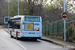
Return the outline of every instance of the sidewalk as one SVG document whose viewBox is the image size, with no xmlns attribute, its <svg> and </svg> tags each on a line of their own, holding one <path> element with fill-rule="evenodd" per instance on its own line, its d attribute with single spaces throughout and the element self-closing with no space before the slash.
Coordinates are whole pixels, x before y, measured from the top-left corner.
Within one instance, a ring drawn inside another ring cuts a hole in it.
<svg viewBox="0 0 75 50">
<path fill-rule="evenodd" d="M 75 50 L 75 43 L 66 42 L 54 39 L 48 38 L 43 36 L 41 39 L 42 40 L 50 42 L 54 44 L 59 45 L 63 47 L 69 48 L 73 50 Z M 8 29 L 3 29 L 7 32 L 8 32 Z"/>
<path fill-rule="evenodd" d="M 69 48 L 73 50 L 75 50 L 75 43 L 66 42 L 54 39 L 51 39 L 46 37 L 42 37 L 41 40 L 43 40 L 53 43 L 57 45 L 59 45 L 63 47 Z"/>
</svg>

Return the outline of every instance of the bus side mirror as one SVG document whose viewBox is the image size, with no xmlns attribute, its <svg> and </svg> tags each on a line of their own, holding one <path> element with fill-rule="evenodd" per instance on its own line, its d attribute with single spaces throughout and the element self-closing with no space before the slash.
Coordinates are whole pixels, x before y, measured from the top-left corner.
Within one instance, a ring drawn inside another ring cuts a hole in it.
<svg viewBox="0 0 75 50">
<path fill-rule="evenodd" d="M 9 20 L 8 23 L 9 25 L 11 22 L 11 20 Z"/>
</svg>

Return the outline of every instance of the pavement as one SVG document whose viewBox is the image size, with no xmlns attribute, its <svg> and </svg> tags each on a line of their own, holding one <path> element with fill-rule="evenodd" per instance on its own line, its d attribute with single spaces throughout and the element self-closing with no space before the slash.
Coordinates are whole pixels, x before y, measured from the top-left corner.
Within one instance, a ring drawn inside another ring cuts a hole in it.
<svg viewBox="0 0 75 50">
<path fill-rule="evenodd" d="M 24 50 L 22 46 L 21 48 L 21 45 L 18 43 L 19 42 L 13 39 L 9 38 L 10 36 L 7 32 L 2 29 L 0 29 L 0 50 Z"/>
<path fill-rule="evenodd" d="M 42 37 L 41 40 L 47 41 L 53 43 L 57 45 L 61 45 L 60 46 L 68 48 L 72 50 L 75 50 L 75 43 L 73 43 L 62 41 L 58 40 L 45 37 Z"/>
<path fill-rule="evenodd" d="M 72 50 L 75 50 L 75 43 L 73 43 L 62 41 L 54 39 L 53 39 L 46 37 L 43 36 L 41 39 L 42 40 L 47 41 L 54 44 L 64 47 L 68 48 Z M 8 32 L 8 29 L 3 29 L 7 32 Z"/>
</svg>

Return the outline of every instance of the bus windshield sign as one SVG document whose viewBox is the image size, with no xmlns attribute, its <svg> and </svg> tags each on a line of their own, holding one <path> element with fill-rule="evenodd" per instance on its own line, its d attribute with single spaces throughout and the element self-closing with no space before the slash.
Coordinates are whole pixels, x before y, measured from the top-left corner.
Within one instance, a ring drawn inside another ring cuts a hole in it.
<svg viewBox="0 0 75 50">
<path fill-rule="evenodd" d="M 20 24 L 20 22 L 15 22 L 18 24 Z"/>
</svg>

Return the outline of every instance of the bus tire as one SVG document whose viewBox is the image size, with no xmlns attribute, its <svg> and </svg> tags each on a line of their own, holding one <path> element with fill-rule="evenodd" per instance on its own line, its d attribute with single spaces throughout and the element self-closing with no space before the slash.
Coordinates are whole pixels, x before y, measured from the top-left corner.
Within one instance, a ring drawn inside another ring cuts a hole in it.
<svg viewBox="0 0 75 50">
<path fill-rule="evenodd" d="M 19 38 L 18 37 L 18 33 L 16 33 L 16 37 L 17 41 Z"/>
<path fill-rule="evenodd" d="M 13 38 L 12 33 L 11 31 L 10 34 L 11 38 Z"/>
</svg>

